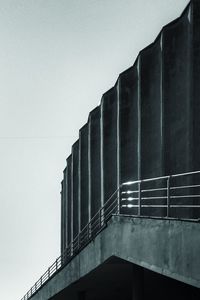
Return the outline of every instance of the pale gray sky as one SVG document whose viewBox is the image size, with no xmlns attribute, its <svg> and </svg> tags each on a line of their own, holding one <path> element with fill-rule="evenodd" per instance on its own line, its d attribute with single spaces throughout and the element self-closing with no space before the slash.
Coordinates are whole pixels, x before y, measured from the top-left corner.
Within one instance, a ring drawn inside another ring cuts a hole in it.
<svg viewBox="0 0 200 300">
<path fill-rule="evenodd" d="M 0 150 L 0 236 L 1 240 L 0 253 L 0 299 L 11 300 L 19 300 L 42 274 L 60 253 L 60 185 L 66 157 L 70 154 L 71 146 L 78 137 L 78 131 L 87 120 L 88 114 L 99 102 L 103 93 L 114 85 L 119 73 L 132 65 L 139 51 L 153 41 L 163 25 L 178 17 L 189 0 L 0 0 Z"/>
</svg>

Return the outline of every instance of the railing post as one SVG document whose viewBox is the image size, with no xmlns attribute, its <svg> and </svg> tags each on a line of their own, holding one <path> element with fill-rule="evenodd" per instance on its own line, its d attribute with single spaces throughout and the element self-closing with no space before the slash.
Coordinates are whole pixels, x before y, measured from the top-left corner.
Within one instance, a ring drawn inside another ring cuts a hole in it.
<svg viewBox="0 0 200 300">
<path fill-rule="evenodd" d="M 61 255 L 62 266 L 65 262 L 65 251 L 63 251 Z"/>
<path fill-rule="evenodd" d="M 141 182 L 142 181 L 138 182 L 138 216 L 141 216 Z"/>
<path fill-rule="evenodd" d="M 88 239 L 92 238 L 91 237 L 91 222 L 89 222 L 88 225 Z"/>
<path fill-rule="evenodd" d="M 171 177 L 169 176 L 167 179 L 167 217 L 171 216 L 170 215 L 170 181 Z"/>
<path fill-rule="evenodd" d="M 37 291 L 37 281 L 34 286 L 35 286 L 35 291 Z"/>
<path fill-rule="evenodd" d="M 74 244 L 72 240 L 71 245 L 71 256 L 73 256 L 74 248 Z"/>
<path fill-rule="evenodd" d="M 101 227 L 103 222 L 102 213 L 102 208 L 100 208 L 99 215 L 99 223 L 101 229 Z"/>
<path fill-rule="evenodd" d="M 121 190 L 120 185 L 117 192 L 117 214 L 120 215 L 121 211 Z"/>
<path fill-rule="evenodd" d="M 77 250 L 79 250 L 80 246 L 80 232 L 77 237 Z"/>
</svg>

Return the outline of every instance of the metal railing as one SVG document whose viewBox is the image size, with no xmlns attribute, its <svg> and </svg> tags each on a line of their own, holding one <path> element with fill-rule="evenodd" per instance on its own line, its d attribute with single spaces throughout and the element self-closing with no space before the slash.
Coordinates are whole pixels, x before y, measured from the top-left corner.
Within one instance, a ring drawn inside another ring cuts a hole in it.
<svg viewBox="0 0 200 300">
<path fill-rule="evenodd" d="M 167 218 L 176 219 L 184 219 L 196 221 L 200 221 L 200 171 L 196 171 L 192 172 L 160 177 L 123 183 L 118 188 L 92 218 L 89 222 L 74 239 L 71 243 L 48 269 L 30 289 L 21 300 L 26 300 L 33 296 L 42 286 L 77 255 L 106 225 L 106 223 L 113 213 L 118 215 L 122 214 L 125 215 Z"/>
</svg>

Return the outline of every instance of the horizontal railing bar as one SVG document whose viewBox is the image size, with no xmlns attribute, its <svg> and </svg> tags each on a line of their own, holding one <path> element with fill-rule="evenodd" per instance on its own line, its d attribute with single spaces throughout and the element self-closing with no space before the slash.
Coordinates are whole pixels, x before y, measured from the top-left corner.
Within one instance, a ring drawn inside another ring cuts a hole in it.
<svg viewBox="0 0 200 300">
<path fill-rule="evenodd" d="M 122 191 L 121 194 L 125 194 L 138 193 L 138 190 L 134 191 Z"/>
<path fill-rule="evenodd" d="M 200 208 L 200 205 L 180 205 L 176 204 L 178 205 L 173 204 L 169 206 L 171 207 L 169 208 L 173 207 L 172 208 L 174 207 L 185 208 Z"/>
<path fill-rule="evenodd" d="M 176 196 L 171 196 L 169 197 L 173 199 L 180 198 L 199 198 L 200 196 L 200 195 L 184 195 L 180 196 L 182 195 L 178 195 Z"/>
<path fill-rule="evenodd" d="M 141 197 L 141 200 L 147 200 L 152 199 L 150 200 L 155 199 L 165 199 L 168 197 L 166 196 L 153 196 L 155 197 L 151 196 L 149 197 Z M 130 201 L 135 200 L 133 201 L 140 199 L 138 198 L 134 198 L 131 200 L 126 199 L 128 198 L 123 198 L 122 200 Z"/>
<path fill-rule="evenodd" d="M 126 198 L 122 198 L 121 201 L 138 201 L 139 198 L 134 198 L 130 199 Z"/>
<path fill-rule="evenodd" d="M 153 196 L 155 197 L 151 196 L 153 197 L 141 197 L 141 200 L 147 200 L 160 199 L 165 199 L 168 197 L 166 196 Z"/>
<path fill-rule="evenodd" d="M 145 179 L 133 181 L 123 183 L 122 186 L 125 185 L 129 185 L 145 182 L 155 181 L 158 180 L 167 179 L 171 176 L 160 176 L 162 177 L 158 177 L 147 179 Z"/>
<path fill-rule="evenodd" d="M 127 198 L 123 198 L 120 200 L 125 201 L 126 200 L 127 201 L 138 200 L 140 198 L 136 197 L 138 198 L 133 197 L 129 197 Z"/>
<path fill-rule="evenodd" d="M 182 173 L 179 174 L 171 175 L 172 179 L 174 177 L 186 176 L 191 175 L 200 174 L 200 171 L 194 171 L 190 172 Z"/>
<path fill-rule="evenodd" d="M 191 172 L 183 173 L 173 175 L 163 176 L 152 178 L 139 180 L 127 182 L 123 183 L 122 186 L 125 185 L 130 185 L 143 182 L 155 181 L 158 180 L 167 179 L 171 177 L 172 178 L 183 176 L 193 175 L 198 174 L 200 174 L 200 171 L 195 171 Z"/>
<path fill-rule="evenodd" d="M 192 188 L 200 187 L 200 185 L 188 185 L 186 186 L 179 186 L 175 187 L 177 186 L 173 187 L 170 187 L 171 190 L 179 189 Z"/>
<path fill-rule="evenodd" d="M 160 191 L 165 191 L 168 189 L 166 188 L 156 188 L 152 189 L 142 189 L 141 192 L 145 192 Z M 123 191 L 125 192 L 121 192 L 121 194 L 127 194 L 136 193 L 140 192 L 137 190 L 135 191 L 128 192 L 130 193 Z"/>
<path fill-rule="evenodd" d="M 199 208 L 200 208 L 200 205 L 183 205 L 174 204 L 170 205 L 170 208 L 176 207 L 180 208 L 184 207 Z M 157 204 L 159 205 L 154 204 L 150 205 L 144 204 L 140 206 L 142 207 L 146 207 L 146 208 L 150 207 L 154 207 L 167 208 L 167 205 L 163 204 L 164 205 Z M 131 205 L 131 207 L 139 207 L 139 205 Z M 122 207 L 128 207 L 128 205 L 122 205 Z"/>
<path fill-rule="evenodd" d="M 156 188 L 152 189 L 142 189 L 141 192 L 146 192 L 159 191 L 165 191 L 168 189 L 166 188 Z"/>
</svg>

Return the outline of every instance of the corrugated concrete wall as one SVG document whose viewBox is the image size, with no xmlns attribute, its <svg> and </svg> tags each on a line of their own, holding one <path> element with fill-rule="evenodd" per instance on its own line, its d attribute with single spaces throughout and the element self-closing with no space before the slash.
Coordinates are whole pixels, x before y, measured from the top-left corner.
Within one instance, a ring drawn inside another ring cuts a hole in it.
<svg viewBox="0 0 200 300">
<path fill-rule="evenodd" d="M 72 148 L 72 155 L 67 160 L 67 168 L 62 185 L 62 217 L 61 228 L 62 250 L 86 224 L 115 190 L 119 184 L 128 181 L 191 171 L 200 169 L 200 124 L 199 120 L 200 108 L 200 0 L 193 0 L 186 8 L 180 17 L 163 28 L 154 42 L 139 53 L 135 63 L 131 68 L 119 75 L 116 85 L 103 95 L 100 106 L 96 107 L 89 115 L 88 122 L 80 131 L 79 139 Z M 128 213 L 125 208 L 123 213 Z"/>
</svg>

